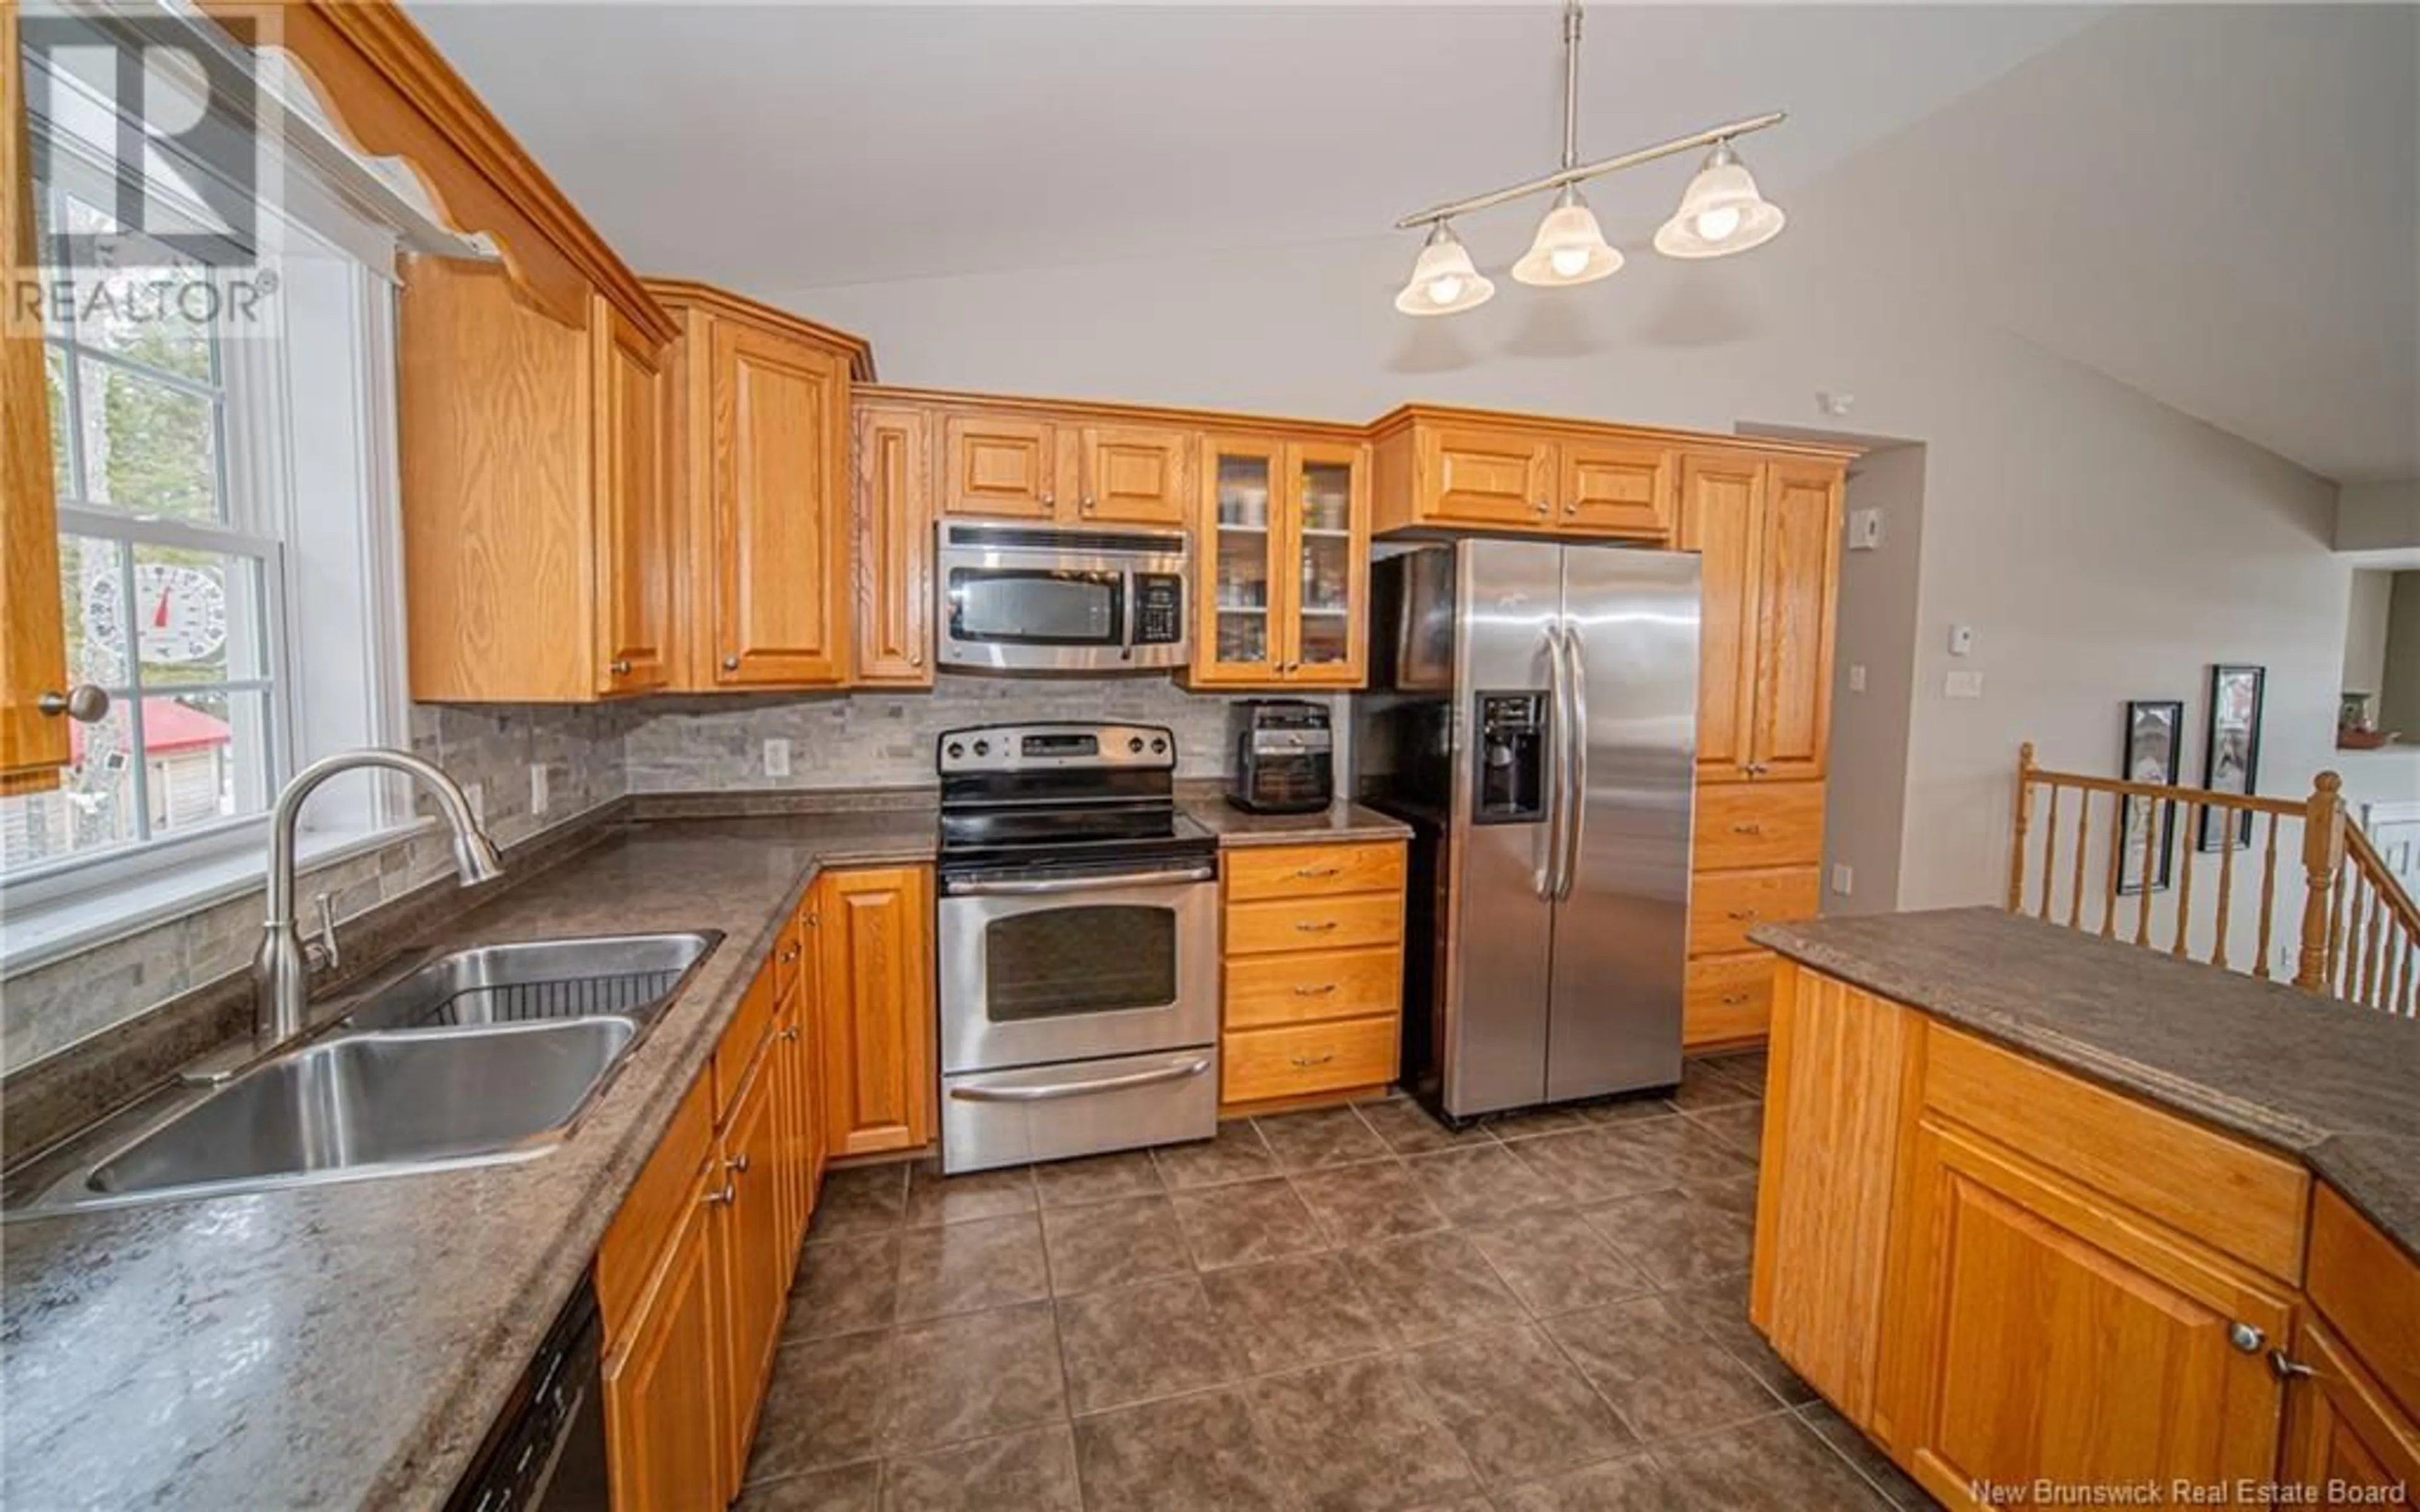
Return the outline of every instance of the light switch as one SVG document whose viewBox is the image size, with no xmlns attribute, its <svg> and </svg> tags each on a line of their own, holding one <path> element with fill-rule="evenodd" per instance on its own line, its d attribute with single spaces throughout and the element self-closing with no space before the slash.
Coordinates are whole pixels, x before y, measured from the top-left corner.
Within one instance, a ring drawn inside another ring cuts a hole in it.
<svg viewBox="0 0 2420 1512">
<path fill-rule="evenodd" d="M 1836 895 L 1846 896 L 1852 895 L 1854 880 L 1853 868 L 1847 863 L 1836 863 L 1831 870 L 1831 889 Z"/>
<path fill-rule="evenodd" d="M 1975 631 L 1973 625 L 1958 625 L 1951 627 L 1949 635 L 1949 654 L 1955 656 L 1965 656 L 1973 652 L 1975 640 Z"/>
<path fill-rule="evenodd" d="M 548 768 L 544 763 L 532 763 L 530 766 L 531 808 L 533 816 L 543 816 L 550 809 L 550 788 Z"/>
<path fill-rule="evenodd" d="M 1980 699 L 1983 695 L 1983 673 L 1974 671 L 1952 671 L 1947 674 L 1945 685 L 1945 697 L 1951 699 Z"/>
<path fill-rule="evenodd" d="M 766 739 L 763 748 L 765 775 L 773 778 L 786 778 L 791 774 L 790 742 L 783 738 Z"/>
<path fill-rule="evenodd" d="M 1884 522 L 1881 509 L 1871 507 L 1849 511 L 1847 517 L 1847 547 L 1852 551 L 1877 550 L 1884 542 Z"/>
<path fill-rule="evenodd" d="M 1853 693 L 1863 693 L 1867 687 L 1867 667 L 1861 663 L 1854 663 L 1849 666 L 1848 676 L 1848 688 Z"/>
</svg>

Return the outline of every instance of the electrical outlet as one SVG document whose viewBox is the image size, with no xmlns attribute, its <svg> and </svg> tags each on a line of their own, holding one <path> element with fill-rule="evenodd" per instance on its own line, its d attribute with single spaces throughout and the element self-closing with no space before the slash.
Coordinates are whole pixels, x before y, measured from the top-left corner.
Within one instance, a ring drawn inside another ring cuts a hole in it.
<svg viewBox="0 0 2420 1512">
<path fill-rule="evenodd" d="M 1848 688 L 1851 693 L 1863 693 L 1867 690 L 1868 673 L 1867 667 L 1861 663 L 1854 663 L 1849 666 L 1848 678 Z"/>
<path fill-rule="evenodd" d="M 465 794 L 474 823 L 484 829 L 486 820 L 484 805 L 484 784 L 474 781 L 465 785 Z"/>
<path fill-rule="evenodd" d="M 1836 895 L 1852 896 L 1854 881 L 1853 868 L 1848 863 L 1835 863 L 1831 869 L 1830 888 Z"/>
<path fill-rule="evenodd" d="M 1983 695 L 1983 673 L 1974 671 L 1952 671 L 1946 675 L 1944 696 L 1950 699 L 1980 699 Z"/>
<path fill-rule="evenodd" d="M 549 770 L 544 763 L 532 763 L 529 766 L 531 796 L 531 810 L 533 816 L 542 816 L 548 812 L 550 806 Z"/>
<path fill-rule="evenodd" d="M 791 773 L 791 757 L 790 741 L 783 738 L 769 738 L 763 743 L 765 775 L 773 778 L 787 778 Z"/>
</svg>

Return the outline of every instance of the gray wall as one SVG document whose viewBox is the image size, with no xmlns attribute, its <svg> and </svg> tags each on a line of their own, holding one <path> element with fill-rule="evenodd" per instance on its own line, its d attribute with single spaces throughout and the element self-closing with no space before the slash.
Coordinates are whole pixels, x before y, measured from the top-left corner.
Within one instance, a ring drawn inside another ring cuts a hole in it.
<svg viewBox="0 0 2420 1512">
<path fill-rule="evenodd" d="M 2420 746 L 2420 571 L 2405 571 L 2393 574 L 2383 656 L 2383 672 L 2380 686 L 2380 729 L 2401 732 L 2405 742 Z"/>
<path fill-rule="evenodd" d="M 1829 913 L 1885 913 L 1899 907 L 1910 727 L 1916 700 L 1915 659 L 1927 449 L 1919 444 L 1879 447 L 1853 464 L 1845 492 L 1846 510 L 1879 509 L 1884 522 L 1884 544 L 1874 550 L 1844 551 L 1838 597 L 1829 779 L 1827 785 L 1823 909 Z M 1834 868 L 1842 863 L 1853 868 L 1853 892 L 1843 895 L 1834 889 Z M 1864 690 L 1852 691 L 1854 672 L 1863 667 Z"/>
</svg>

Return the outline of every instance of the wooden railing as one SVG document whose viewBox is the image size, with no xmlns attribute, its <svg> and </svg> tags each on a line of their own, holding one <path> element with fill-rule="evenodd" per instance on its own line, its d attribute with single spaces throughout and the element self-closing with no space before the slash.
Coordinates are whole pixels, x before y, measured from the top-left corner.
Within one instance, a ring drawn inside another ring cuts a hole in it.
<svg viewBox="0 0 2420 1512">
<path fill-rule="evenodd" d="M 2308 796 L 2297 801 L 2040 769 L 2029 741 L 2020 750 L 2007 903 L 2010 910 L 2152 949 L 2269 980 L 2279 944 L 2292 940 L 2294 986 L 2411 1017 L 2420 997 L 2420 912 L 2359 829 L 2350 823 L 2337 773 L 2320 772 Z M 2227 841 L 2208 852 L 2201 847 L 2205 827 L 2223 824 Z M 2120 834 L 2131 801 L 2145 818 L 2134 835 Z M 2096 828 L 2096 809 L 2105 814 L 2106 830 Z"/>
</svg>

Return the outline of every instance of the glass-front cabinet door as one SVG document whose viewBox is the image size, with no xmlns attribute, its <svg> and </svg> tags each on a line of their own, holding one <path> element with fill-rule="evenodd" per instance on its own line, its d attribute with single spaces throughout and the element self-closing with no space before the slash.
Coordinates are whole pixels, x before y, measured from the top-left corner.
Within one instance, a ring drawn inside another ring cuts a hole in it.
<svg viewBox="0 0 2420 1512">
<path fill-rule="evenodd" d="M 1284 657 L 1288 681 L 1348 685 L 1360 683 L 1364 675 L 1366 564 L 1368 557 L 1368 515 L 1361 447 L 1346 444 L 1296 442 L 1287 448 L 1288 481 L 1289 642 Z"/>
<path fill-rule="evenodd" d="M 1204 563 L 1195 593 L 1199 603 L 1195 646 L 1187 681 L 1197 683 L 1259 684 L 1278 681 L 1280 657 L 1279 612 L 1279 517 L 1284 509 L 1284 445 L 1280 441 L 1214 436 L 1207 440 L 1204 499 L 1197 519 L 1196 548 Z"/>
</svg>

